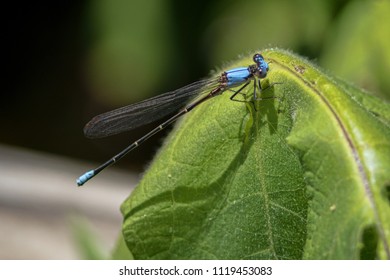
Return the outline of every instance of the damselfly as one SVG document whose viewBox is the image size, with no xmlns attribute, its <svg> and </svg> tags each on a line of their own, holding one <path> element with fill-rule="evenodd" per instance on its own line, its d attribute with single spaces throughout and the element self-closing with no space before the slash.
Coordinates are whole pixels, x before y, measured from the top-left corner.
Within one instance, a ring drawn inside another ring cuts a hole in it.
<svg viewBox="0 0 390 280">
<path fill-rule="evenodd" d="M 205 101 L 221 94 L 227 90 L 231 90 L 233 93 L 230 99 L 234 101 L 242 101 L 234 98 L 253 81 L 254 85 L 254 100 L 257 100 L 257 90 L 261 92 L 261 86 L 260 79 L 265 78 L 269 69 L 268 64 L 260 53 L 253 56 L 254 64 L 244 67 L 233 68 L 222 73 L 216 78 L 205 79 L 191 84 L 170 92 L 130 105 L 96 116 L 84 127 L 84 134 L 89 138 L 100 138 L 124 132 L 155 121 L 176 111 L 177 113 L 142 137 L 134 142 L 119 153 L 98 167 L 85 173 L 77 179 L 78 187 L 82 185 L 106 168 L 110 166 L 151 137 L 175 121 L 181 116 L 187 113 Z M 208 93 L 183 108 L 190 98 L 203 92 L 208 92 Z M 241 86 L 237 91 L 231 89 Z M 177 112 L 180 107 L 182 109 Z"/>
</svg>

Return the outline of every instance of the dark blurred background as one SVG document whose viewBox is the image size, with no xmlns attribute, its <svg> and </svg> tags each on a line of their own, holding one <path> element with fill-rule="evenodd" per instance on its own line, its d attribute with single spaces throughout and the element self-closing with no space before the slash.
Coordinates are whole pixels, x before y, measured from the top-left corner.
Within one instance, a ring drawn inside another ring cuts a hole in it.
<svg viewBox="0 0 390 280">
<path fill-rule="evenodd" d="M 270 47 L 285 48 L 312 60 L 328 71 L 389 101 L 390 93 L 390 1 L 352 0 L 254 0 L 250 1 L 216 0 L 212 1 L 146 0 L 140 1 L 122 0 L 58 1 L 9 1 L 2 5 L 3 15 L 2 42 L 3 50 L 3 85 L 0 104 L 0 148 L 0 173 L 0 209 L 20 209 L 28 200 L 20 200 L 21 193 L 9 196 L 19 203 L 13 205 L 7 195 L 17 189 L 22 192 L 30 186 L 29 199 L 34 193 L 47 194 L 56 185 L 59 189 L 52 193 L 54 197 L 63 189 L 74 195 L 74 180 L 86 170 L 87 161 L 93 167 L 105 161 L 151 129 L 154 125 L 141 128 L 131 132 L 101 140 L 88 140 L 83 135 L 83 127 L 94 115 L 175 89 L 206 76 L 213 70 L 242 55 L 251 54 L 255 51 Z M 152 158 L 167 131 L 161 133 L 130 154 L 116 166 L 128 173 L 142 171 Z M 92 187 L 78 191 L 77 196 L 84 192 L 87 198 L 81 204 L 94 200 L 95 192 Z M 32 180 L 25 173 L 37 166 L 37 162 L 46 162 L 46 166 L 39 169 Z M 115 210 L 129 191 L 127 189 L 114 204 Z M 46 213 L 59 206 L 55 203 L 38 213 Z M 79 161 L 78 166 L 70 168 L 68 173 L 61 173 L 65 165 L 72 166 Z M 54 198 L 41 197 L 38 202 L 30 202 L 32 206 Z M 46 179 L 47 190 L 42 188 L 42 178 Z M 51 258 L 51 255 L 38 255 L 37 258 Z M 103 197 L 110 197 L 111 187 Z M 18 169 L 24 163 L 23 173 Z M 96 178 L 93 185 L 98 184 L 100 179 Z M 50 178 L 56 171 L 59 176 Z M 38 184 L 32 184 L 38 178 Z"/>
<path fill-rule="evenodd" d="M 179 87 L 208 75 L 210 70 L 238 57 L 266 47 L 278 47 L 288 49 L 315 61 L 333 73 L 383 97 L 389 92 L 390 86 L 387 76 L 390 71 L 390 38 L 389 1 L 306 0 L 248 1 L 206 1 L 152 0 L 140 1 L 118 0 L 72 1 L 8 2 L 3 10 L 5 14 L 5 26 L 3 30 L 4 84 L 1 96 L 0 142 L 80 159 L 91 160 L 100 163 L 149 130 L 151 126 L 118 136 L 100 140 L 89 140 L 84 138 L 82 130 L 85 123 L 95 115 L 117 107 L 126 105 Z M 146 162 L 150 161 L 160 141 L 158 136 L 154 138 L 121 162 L 120 166 L 142 170 Z"/>
</svg>

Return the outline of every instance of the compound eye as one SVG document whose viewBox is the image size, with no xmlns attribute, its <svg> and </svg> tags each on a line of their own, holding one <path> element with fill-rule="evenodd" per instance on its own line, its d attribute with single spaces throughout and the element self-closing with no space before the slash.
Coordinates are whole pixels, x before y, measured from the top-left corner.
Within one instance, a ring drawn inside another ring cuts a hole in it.
<svg viewBox="0 0 390 280">
<path fill-rule="evenodd" d="M 259 77 L 261 78 L 265 78 L 267 75 L 267 71 L 259 70 Z"/>
<path fill-rule="evenodd" d="M 262 55 L 257 53 L 257 55 L 256 53 L 253 57 L 254 62 L 258 63 L 263 60 L 264 60 L 263 56 Z"/>
</svg>

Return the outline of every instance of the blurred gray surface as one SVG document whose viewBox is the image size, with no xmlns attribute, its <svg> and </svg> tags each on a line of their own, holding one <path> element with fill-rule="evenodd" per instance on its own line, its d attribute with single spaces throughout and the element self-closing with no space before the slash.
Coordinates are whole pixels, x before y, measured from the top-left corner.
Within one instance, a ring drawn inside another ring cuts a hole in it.
<svg viewBox="0 0 390 280">
<path fill-rule="evenodd" d="M 114 167 L 107 169 L 82 187 L 77 187 L 75 181 L 83 172 L 97 166 L 89 165 L 52 155 L 40 153 L 15 147 L 0 145 L 0 259 L 78 259 L 82 258 L 72 233 L 72 220 L 78 218 L 86 221 L 86 225 L 97 239 L 100 246 L 107 257 L 114 245 L 121 229 L 122 217 L 118 207 L 125 200 L 138 181 L 138 175 L 132 175 L 125 172 L 116 171 Z"/>
</svg>

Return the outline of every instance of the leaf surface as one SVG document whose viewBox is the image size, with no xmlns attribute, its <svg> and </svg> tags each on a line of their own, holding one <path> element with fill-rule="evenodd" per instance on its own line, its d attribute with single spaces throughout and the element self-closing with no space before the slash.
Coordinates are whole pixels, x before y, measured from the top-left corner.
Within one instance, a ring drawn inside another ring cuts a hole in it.
<svg viewBox="0 0 390 280">
<path fill-rule="evenodd" d="M 136 189 L 121 206 L 124 217 L 123 232 L 125 241 L 135 259 L 335 259 L 390 258 L 389 246 L 390 232 L 390 175 L 386 171 L 390 170 L 390 133 L 389 126 L 390 106 L 374 97 L 322 72 L 315 66 L 304 59 L 282 50 L 267 50 L 262 53 L 270 65 L 269 75 L 263 81 L 262 100 L 256 102 L 255 107 L 241 102 L 232 102 L 229 98 L 232 93 L 227 91 L 196 108 L 179 121 Z M 245 57 L 228 68 L 253 64 L 250 57 Z M 248 87 L 248 96 L 254 89 Z"/>
</svg>

